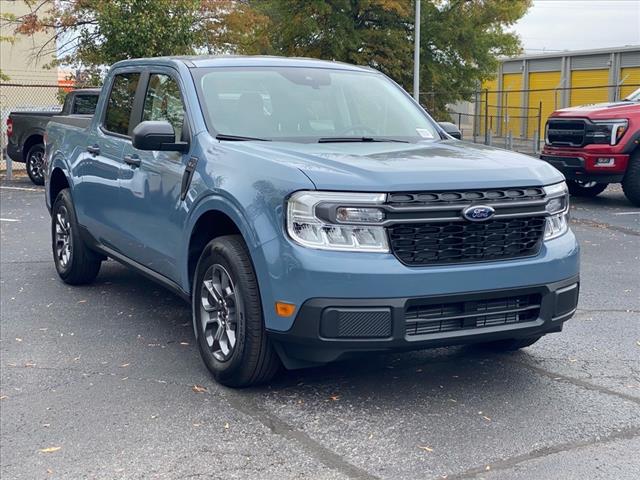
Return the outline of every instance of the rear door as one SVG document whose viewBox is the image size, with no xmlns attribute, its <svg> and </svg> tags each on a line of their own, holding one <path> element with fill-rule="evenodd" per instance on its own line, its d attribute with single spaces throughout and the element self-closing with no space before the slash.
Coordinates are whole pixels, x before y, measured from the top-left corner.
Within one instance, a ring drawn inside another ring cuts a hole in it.
<svg viewBox="0 0 640 480">
<path fill-rule="evenodd" d="M 186 211 L 180 198 L 182 178 L 190 155 L 177 152 L 149 151 L 136 150 L 129 141 L 125 148 L 121 176 L 121 201 L 125 210 L 123 218 L 127 226 L 127 254 L 133 260 L 175 281 L 179 280 L 179 270 L 175 262 L 181 242 Z M 145 87 L 143 93 L 136 103 L 140 110 L 139 121 L 166 120 L 174 127 L 177 141 L 189 141 L 188 122 L 179 77 L 173 69 L 157 67 L 149 70 L 144 77 Z"/>
<path fill-rule="evenodd" d="M 87 139 L 86 145 L 82 146 L 72 170 L 75 182 L 74 191 L 74 202 L 77 206 L 79 220 L 99 242 L 108 247 L 121 251 L 123 246 L 122 233 L 122 205 L 120 201 L 120 172 L 125 145 L 130 142 L 132 123 L 133 104 L 137 90 L 141 87 L 141 74 L 139 70 L 126 69 L 122 71 L 117 71 L 112 80 L 101 118 L 96 119 Z"/>
</svg>

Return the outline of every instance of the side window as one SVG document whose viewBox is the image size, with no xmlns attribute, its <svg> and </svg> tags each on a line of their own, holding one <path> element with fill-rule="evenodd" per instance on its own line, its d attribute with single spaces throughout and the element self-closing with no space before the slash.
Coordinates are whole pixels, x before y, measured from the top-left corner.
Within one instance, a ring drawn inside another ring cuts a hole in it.
<svg viewBox="0 0 640 480">
<path fill-rule="evenodd" d="M 75 99 L 72 113 L 77 114 L 85 114 L 92 115 L 95 113 L 98 97 L 97 95 L 78 95 Z"/>
<path fill-rule="evenodd" d="M 115 76 L 109 99 L 107 105 L 104 124 L 104 128 L 110 132 L 125 135 L 129 135 L 129 123 L 136 91 L 140 75 L 139 73 L 129 73 L 125 74 L 119 74 Z"/>
<path fill-rule="evenodd" d="M 185 112 L 184 105 L 181 98 L 179 87 L 176 81 L 167 75 L 161 74 L 151 74 L 149 78 L 149 82 L 147 91 L 144 102 L 143 113 L 143 121 L 153 120 L 151 121 L 165 120 L 169 122 L 173 127 L 176 134 L 176 142 L 181 141 Z"/>
</svg>

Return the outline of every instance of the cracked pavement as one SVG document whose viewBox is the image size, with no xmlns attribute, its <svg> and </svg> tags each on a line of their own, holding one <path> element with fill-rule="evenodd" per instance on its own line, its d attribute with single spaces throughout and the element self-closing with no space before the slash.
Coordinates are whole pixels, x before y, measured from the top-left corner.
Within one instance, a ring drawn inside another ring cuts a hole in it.
<svg viewBox="0 0 640 480">
<path fill-rule="evenodd" d="M 111 261 L 105 263 L 95 284 L 85 287 L 68 287 L 57 279 L 50 253 L 49 219 L 41 189 L 24 179 L 0 183 L 0 477 L 8 479 L 385 479 L 635 479 L 640 477 L 640 293 L 640 210 L 630 206 L 615 186 L 593 200 L 574 200 L 573 227 L 583 247 L 581 298 L 578 313 L 559 334 L 549 335 L 533 346 L 516 353 L 496 355 L 471 347 L 454 347 L 406 353 L 369 356 L 323 367 L 283 373 L 270 386 L 234 391 L 215 384 L 200 361 L 193 339 L 188 305 L 155 284 Z"/>
</svg>

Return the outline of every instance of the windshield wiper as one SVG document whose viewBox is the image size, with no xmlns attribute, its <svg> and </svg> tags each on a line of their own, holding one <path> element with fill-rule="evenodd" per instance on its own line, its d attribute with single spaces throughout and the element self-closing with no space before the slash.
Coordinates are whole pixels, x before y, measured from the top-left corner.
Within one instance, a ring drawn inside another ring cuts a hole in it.
<svg viewBox="0 0 640 480">
<path fill-rule="evenodd" d="M 318 143 L 337 143 L 360 142 L 386 142 L 405 143 L 409 143 L 408 141 L 396 139 L 387 138 L 379 137 L 368 137 L 365 136 L 361 137 L 323 137 L 318 140 Z"/>
<path fill-rule="evenodd" d="M 271 140 L 263 138 L 243 136 L 239 136 L 226 134 L 217 134 L 215 138 L 219 140 L 238 141 L 271 141 Z"/>
</svg>

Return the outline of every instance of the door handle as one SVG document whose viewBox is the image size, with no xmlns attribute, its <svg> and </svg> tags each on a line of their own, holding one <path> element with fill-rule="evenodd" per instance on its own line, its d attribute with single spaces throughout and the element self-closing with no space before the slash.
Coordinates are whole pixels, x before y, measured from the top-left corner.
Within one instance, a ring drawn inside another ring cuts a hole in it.
<svg viewBox="0 0 640 480">
<path fill-rule="evenodd" d="M 91 155 L 96 156 L 100 154 L 100 149 L 99 145 L 95 144 L 86 147 L 86 151 L 91 154 Z"/>
<path fill-rule="evenodd" d="M 133 167 L 140 167 L 141 163 L 141 159 L 136 155 L 132 155 L 128 155 L 124 156 L 124 162 L 129 165 Z"/>
</svg>

